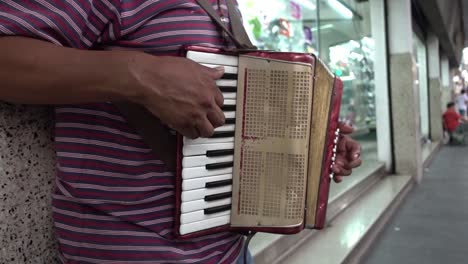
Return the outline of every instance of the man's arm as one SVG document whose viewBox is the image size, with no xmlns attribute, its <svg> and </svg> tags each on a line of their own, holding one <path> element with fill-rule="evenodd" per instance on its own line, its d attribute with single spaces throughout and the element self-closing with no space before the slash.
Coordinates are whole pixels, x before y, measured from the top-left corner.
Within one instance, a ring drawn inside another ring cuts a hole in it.
<svg viewBox="0 0 468 264">
<path fill-rule="evenodd" d="M 141 91 L 123 89 L 124 84 L 118 82 L 124 73 L 123 67 L 129 54 L 121 53 L 97 51 L 88 51 L 62 47 L 43 41 L 20 37 L 1 37 L 0 42 L 0 78 L 2 80 L 0 88 L 0 100 L 16 103 L 33 104 L 56 104 L 98 102 L 114 100 L 120 100 L 138 96 Z"/>
<path fill-rule="evenodd" d="M 215 80 L 221 77 L 224 72 L 220 69 L 210 69 L 183 58 L 169 57 L 156 57 L 141 52 L 125 51 L 92 51 L 61 47 L 44 41 L 21 37 L 0 37 L 0 87 L 0 100 L 16 103 L 35 104 L 64 104 L 128 100 L 143 105 L 166 124 L 189 137 L 210 136 L 214 128 L 224 123 L 224 115 L 220 108 L 223 103 L 223 96 L 215 84 Z"/>
</svg>

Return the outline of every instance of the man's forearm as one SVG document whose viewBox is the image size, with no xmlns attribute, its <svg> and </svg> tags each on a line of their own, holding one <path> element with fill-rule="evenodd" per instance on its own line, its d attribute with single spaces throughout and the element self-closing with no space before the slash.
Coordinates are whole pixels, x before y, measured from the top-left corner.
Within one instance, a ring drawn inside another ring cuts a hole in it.
<svg viewBox="0 0 468 264">
<path fill-rule="evenodd" d="M 0 101 L 29 104 L 58 104 L 100 102 L 114 100 L 128 99 L 133 96 L 135 92 L 125 88 L 125 60 L 130 59 L 127 52 L 91 51 L 60 47 L 43 41 L 20 37 L 0 37 Z"/>
</svg>

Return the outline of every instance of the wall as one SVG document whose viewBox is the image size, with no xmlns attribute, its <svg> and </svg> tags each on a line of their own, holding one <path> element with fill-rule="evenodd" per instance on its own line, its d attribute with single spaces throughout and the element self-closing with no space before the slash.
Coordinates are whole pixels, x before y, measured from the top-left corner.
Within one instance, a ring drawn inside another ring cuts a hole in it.
<svg viewBox="0 0 468 264">
<path fill-rule="evenodd" d="M 32 107 L 16 106 L 0 103 L 0 235 L 0 263 L 55 263 L 55 244 L 52 225 L 50 200 L 54 177 L 54 170 L 55 166 L 52 142 L 52 114 L 50 109 L 42 107 Z"/>
</svg>

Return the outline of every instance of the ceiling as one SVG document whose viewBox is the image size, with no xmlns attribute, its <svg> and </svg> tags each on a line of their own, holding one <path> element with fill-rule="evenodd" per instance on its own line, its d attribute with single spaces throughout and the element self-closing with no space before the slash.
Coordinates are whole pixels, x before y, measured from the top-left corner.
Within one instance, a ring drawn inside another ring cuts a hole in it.
<svg viewBox="0 0 468 264">
<path fill-rule="evenodd" d="M 461 0 L 462 2 L 463 8 L 463 19 L 464 31 L 465 35 L 464 44 L 465 47 L 468 47 L 468 0 Z"/>
</svg>

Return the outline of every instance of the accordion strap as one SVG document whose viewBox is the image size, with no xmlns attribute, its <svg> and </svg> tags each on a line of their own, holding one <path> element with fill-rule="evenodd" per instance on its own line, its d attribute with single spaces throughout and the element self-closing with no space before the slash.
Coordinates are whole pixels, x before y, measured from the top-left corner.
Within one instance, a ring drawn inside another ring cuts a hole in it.
<svg viewBox="0 0 468 264">
<path fill-rule="evenodd" d="M 210 3 L 206 0 L 196 0 L 197 2 L 220 28 L 224 32 L 229 36 L 234 43 L 238 49 L 256 49 L 256 47 L 252 44 L 244 27 L 243 26 L 241 17 L 239 12 L 233 2 L 233 0 L 225 0 L 228 8 L 228 12 L 230 24 L 231 24 L 232 32 L 228 29 L 225 23 L 221 19 Z"/>
</svg>

